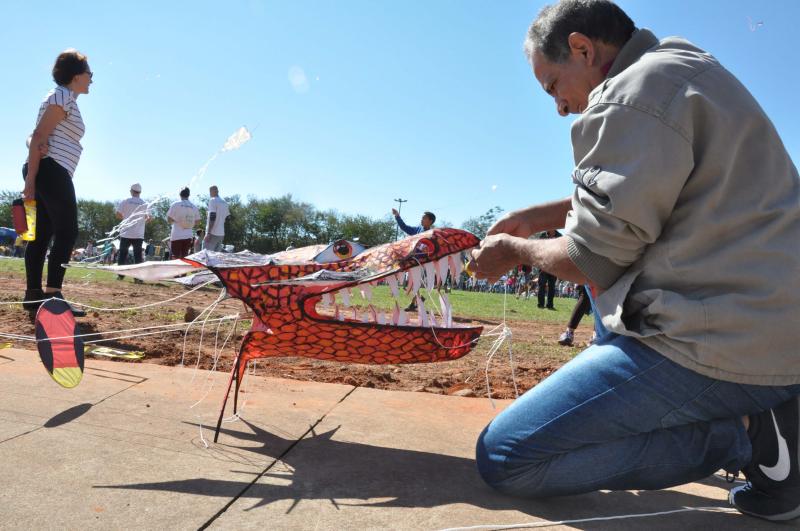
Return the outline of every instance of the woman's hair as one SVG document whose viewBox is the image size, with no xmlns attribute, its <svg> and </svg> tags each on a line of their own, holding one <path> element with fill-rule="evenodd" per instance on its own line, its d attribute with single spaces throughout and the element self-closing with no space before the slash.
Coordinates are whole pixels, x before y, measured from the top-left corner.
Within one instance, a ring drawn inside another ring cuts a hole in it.
<svg viewBox="0 0 800 531">
<path fill-rule="evenodd" d="M 74 49 L 68 49 L 58 55 L 52 70 L 52 74 L 54 82 L 62 87 L 70 84 L 75 76 L 89 71 L 89 67 L 87 57 Z"/>
</svg>

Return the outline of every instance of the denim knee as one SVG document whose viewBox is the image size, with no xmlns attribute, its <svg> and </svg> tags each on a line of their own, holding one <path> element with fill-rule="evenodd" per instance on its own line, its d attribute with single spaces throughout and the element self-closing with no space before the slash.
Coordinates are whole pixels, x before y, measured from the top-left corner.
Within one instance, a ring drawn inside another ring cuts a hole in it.
<svg viewBox="0 0 800 531">
<path fill-rule="evenodd" d="M 480 433 L 476 445 L 476 463 L 479 473 L 484 481 L 490 486 L 496 488 L 501 483 L 504 478 L 502 471 L 502 460 L 497 454 L 496 450 L 487 436 L 489 425 Z"/>
<path fill-rule="evenodd" d="M 508 452 L 515 444 L 499 430 L 490 431 L 491 424 L 485 428 L 478 438 L 476 446 L 476 463 L 479 473 L 484 481 L 493 488 L 506 494 L 518 496 L 533 497 L 537 495 L 536 490 L 533 486 L 541 483 L 537 478 L 546 465 L 546 461 L 518 463 L 508 459 Z"/>
</svg>

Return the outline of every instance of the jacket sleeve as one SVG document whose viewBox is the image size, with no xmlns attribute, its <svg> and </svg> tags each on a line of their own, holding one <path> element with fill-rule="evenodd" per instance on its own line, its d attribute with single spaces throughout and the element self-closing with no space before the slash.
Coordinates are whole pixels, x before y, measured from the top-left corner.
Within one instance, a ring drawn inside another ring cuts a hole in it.
<svg viewBox="0 0 800 531">
<path fill-rule="evenodd" d="M 694 166 L 692 146 L 684 136 L 657 117 L 643 110 L 620 104 L 601 104 L 589 109 L 574 125 L 572 132 L 576 164 L 572 177 L 576 186 L 572 200 L 572 210 L 567 217 L 565 231 L 569 256 L 582 273 L 600 288 L 609 288 L 645 251 L 646 247 L 658 239 Z"/>
<path fill-rule="evenodd" d="M 420 227 L 411 227 L 405 224 L 400 216 L 395 216 L 396 221 L 400 229 L 408 235 L 417 235 L 420 231 Z"/>
</svg>

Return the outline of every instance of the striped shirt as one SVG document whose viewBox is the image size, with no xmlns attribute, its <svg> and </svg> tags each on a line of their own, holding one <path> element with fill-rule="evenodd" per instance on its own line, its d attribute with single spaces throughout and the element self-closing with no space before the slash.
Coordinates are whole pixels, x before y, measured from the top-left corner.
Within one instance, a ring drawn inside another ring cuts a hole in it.
<svg viewBox="0 0 800 531">
<path fill-rule="evenodd" d="M 73 176 L 83 149 L 80 141 L 85 132 L 85 126 L 73 92 L 64 86 L 58 86 L 49 92 L 40 107 L 36 123 L 38 125 L 49 105 L 56 105 L 61 106 L 66 113 L 66 118 L 58 123 L 48 139 L 48 152 L 47 156 L 52 158 L 69 172 L 70 176 Z"/>
</svg>

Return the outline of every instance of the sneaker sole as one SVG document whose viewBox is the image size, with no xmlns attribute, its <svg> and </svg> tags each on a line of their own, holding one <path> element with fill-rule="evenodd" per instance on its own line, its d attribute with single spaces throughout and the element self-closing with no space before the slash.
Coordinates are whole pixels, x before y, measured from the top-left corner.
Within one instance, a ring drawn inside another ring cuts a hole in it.
<svg viewBox="0 0 800 531">
<path fill-rule="evenodd" d="M 783 513 L 772 515 L 759 514 L 751 511 L 744 510 L 735 503 L 734 498 L 735 493 L 744 488 L 744 486 L 736 487 L 730 491 L 728 499 L 729 503 L 739 511 L 744 514 L 771 521 L 788 521 L 800 518 L 800 504 L 793 510 Z"/>
</svg>

